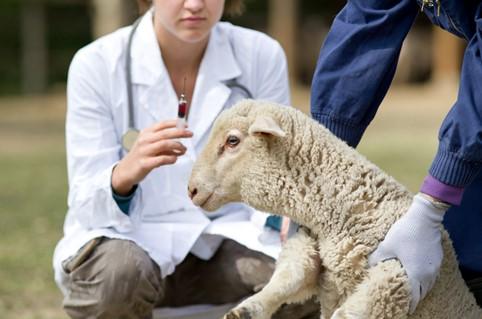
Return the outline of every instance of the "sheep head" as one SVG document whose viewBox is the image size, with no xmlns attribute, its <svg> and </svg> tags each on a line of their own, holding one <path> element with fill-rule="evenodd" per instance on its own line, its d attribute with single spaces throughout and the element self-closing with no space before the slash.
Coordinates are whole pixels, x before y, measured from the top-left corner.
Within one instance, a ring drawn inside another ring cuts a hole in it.
<svg viewBox="0 0 482 319">
<path fill-rule="evenodd" d="M 286 134 L 279 124 L 280 120 L 275 117 L 282 114 L 272 114 L 276 107 L 268 103 L 250 100 L 244 100 L 224 112 L 219 116 L 214 125 L 207 143 L 194 165 L 188 187 L 189 194 L 194 204 L 208 211 L 213 211 L 230 202 L 248 202 L 243 194 L 243 190 L 254 182 L 259 177 L 263 178 L 262 173 L 265 167 L 270 161 L 266 160 L 273 151 L 273 144 L 279 143 L 279 139 L 284 139 Z"/>
</svg>

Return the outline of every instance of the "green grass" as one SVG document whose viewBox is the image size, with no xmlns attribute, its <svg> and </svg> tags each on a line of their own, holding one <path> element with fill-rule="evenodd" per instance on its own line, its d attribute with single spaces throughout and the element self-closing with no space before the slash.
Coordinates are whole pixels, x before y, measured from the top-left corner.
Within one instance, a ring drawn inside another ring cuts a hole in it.
<svg viewBox="0 0 482 319">
<path fill-rule="evenodd" d="M 1 237 L 0 252 L 0 312 L 8 318 L 53 318 L 49 316 L 42 316 L 42 309 L 59 308 L 60 299 L 53 281 L 51 262 L 54 245 L 61 236 L 61 228 L 66 207 L 66 183 L 64 154 L 60 152 L 53 152 L 48 154 L 26 154 L 20 158 L 16 156 L 0 156 L 0 166 L 2 170 L 0 184 L 2 191 L 0 210 L 1 219 L 0 230 Z M 35 311 L 29 314 L 30 310 Z"/>
<path fill-rule="evenodd" d="M 0 317 L 7 319 L 49 319 L 66 318 L 61 309 L 61 296 L 53 281 L 52 256 L 55 245 L 62 235 L 62 225 L 66 210 L 66 196 L 67 186 L 65 156 L 63 144 L 62 117 L 55 116 L 52 120 L 45 121 L 45 115 L 39 116 L 36 121 L 28 116 L 19 117 L 17 112 L 6 112 L 11 109 L 3 105 L 0 111 L 0 203 Z"/>
</svg>

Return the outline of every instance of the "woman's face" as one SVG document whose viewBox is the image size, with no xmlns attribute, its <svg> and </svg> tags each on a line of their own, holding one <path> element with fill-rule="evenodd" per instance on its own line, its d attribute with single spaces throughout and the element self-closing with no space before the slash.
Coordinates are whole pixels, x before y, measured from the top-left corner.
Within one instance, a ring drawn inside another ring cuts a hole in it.
<svg viewBox="0 0 482 319">
<path fill-rule="evenodd" d="M 153 0 L 156 24 L 160 24 L 164 30 L 182 41 L 190 43 L 196 43 L 206 38 L 209 34 L 211 29 L 221 18 L 224 8 L 224 0 Z"/>
</svg>

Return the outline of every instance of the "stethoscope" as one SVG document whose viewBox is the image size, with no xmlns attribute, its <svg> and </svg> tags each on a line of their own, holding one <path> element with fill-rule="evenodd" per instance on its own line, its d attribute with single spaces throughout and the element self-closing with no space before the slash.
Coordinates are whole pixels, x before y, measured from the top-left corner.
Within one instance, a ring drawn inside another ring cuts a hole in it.
<svg viewBox="0 0 482 319">
<path fill-rule="evenodd" d="M 125 61 L 125 69 L 127 90 L 128 106 L 128 128 L 122 137 L 122 145 L 125 151 L 130 151 L 136 140 L 139 134 L 139 130 L 135 127 L 134 118 L 134 106 L 132 88 L 132 66 L 131 55 L 132 41 L 136 31 L 141 21 L 140 17 L 133 25 L 132 29 L 129 35 Z M 236 79 L 231 79 L 223 83 L 231 89 L 232 96 L 237 90 L 241 97 L 244 98 L 250 99 L 254 97 L 247 87 L 237 82 Z M 230 43 L 233 53 L 235 52 L 231 40 Z"/>
</svg>

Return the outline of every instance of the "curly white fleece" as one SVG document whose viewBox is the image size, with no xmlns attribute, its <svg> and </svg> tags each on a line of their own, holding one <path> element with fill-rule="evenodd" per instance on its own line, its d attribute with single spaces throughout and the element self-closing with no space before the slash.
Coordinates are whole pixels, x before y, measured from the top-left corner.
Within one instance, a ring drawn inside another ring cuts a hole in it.
<svg viewBox="0 0 482 319">
<path fill-rule="evenodd" d="M 321 125 L 295 109 L 266 102 L 246 100 L 221 115 L 216 122 L 211 138 L 216 140 L 216 135 L 231 129 L 237 129 L 248 135 L 247 130 L 258 116 L 267 116 L 274 119 L 285 133 L 286 137 L 260 136 L 247 137 L 243 146 L 248 155 L 247 166 L 241 174 L 233 168 L 223 174 L 239 174 L 241 199 L 255 208 L 287 216 L 306 227 L 285 245 L 272 279 L 262 291 L 248 299 L 232 311 L 226 318 L 242 318 L 241 313 L 249 313 L 250 318 L 269 318 L 283 302 L 299 302 L 318 294 L 323 318 L 357 318 L 378 319 L 382 318 L 467 319 L 482 319 L 482 312 L 464 282 L 458 269 L 456 258 L 447 233 L 443 231 L 444 258 L 439 277 L 430 293 L 419 304 L 414 314 L 408 316 L 409 294 L 408 280 L 400 264 L 394 260 L 383 263 L 369 269 L 367 265 L 367 257 L 384 237 L 389 228 L 409 207 L 412 197 L 408 190 L 356 151 L 337 138 Z M 213 154 L 213 150 L 204 153 Z"/>
</svg>

